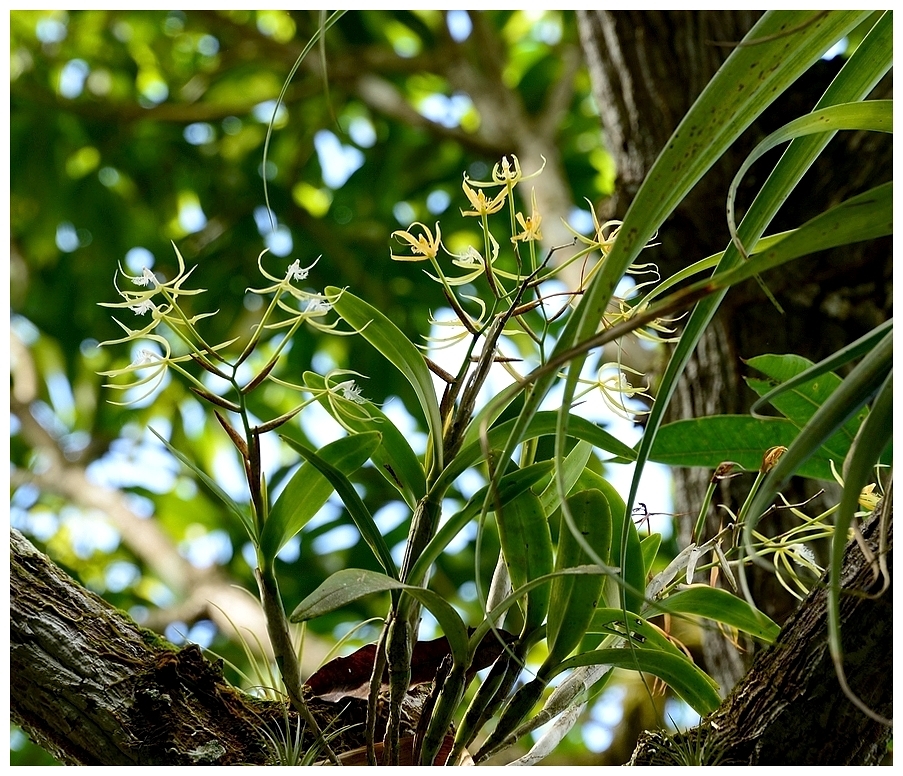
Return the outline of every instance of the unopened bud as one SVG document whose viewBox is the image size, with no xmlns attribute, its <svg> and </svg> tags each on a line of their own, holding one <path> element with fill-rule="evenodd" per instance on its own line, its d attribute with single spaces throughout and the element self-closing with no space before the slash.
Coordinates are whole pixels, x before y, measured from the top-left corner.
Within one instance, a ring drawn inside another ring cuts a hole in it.
<svg viewBox="0 0 903 776">
<path fill-rule="evenodd" d="M 787 450 L 787 448 L 783 446 L 775 446 L 766 451 L 761 464 L 760 471 L 762 474 L 766 474 L 773 469 L 779 459 Z"/>
<path fill-rule="evenodd" d="M 737 464 L 731 461 L 719 463 L 712 476 L 711 482 L 715 482 L 737 476 L 743 472 L 733 472 Z"/>
</svg>

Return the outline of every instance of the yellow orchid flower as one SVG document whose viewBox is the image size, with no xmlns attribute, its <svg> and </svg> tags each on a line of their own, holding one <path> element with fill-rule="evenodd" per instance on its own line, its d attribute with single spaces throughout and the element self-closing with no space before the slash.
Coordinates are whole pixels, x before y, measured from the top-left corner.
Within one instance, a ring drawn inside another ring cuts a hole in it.
<svg viewBox="0 0 903 776">
<path fill-rule="evenodd" d="M 423 223 L 416 222 L 407 230 L 398 230 L 392 233 L 392 237 L 397 237 L 402 241 L 408 243 L 412 250 L 412 255 L 390 254 L 393 260 L 402 261 L 421 261 L 425 259 L 436 260 L 441 243 L 441 231 L 438 221 L 435 227 L 436 233 L 434 238 L 432 232 Z M 411 231 L 414 227 L 419 227 L 423 234 L 415 235 Z"/>
<path fill-rule="evenodd" d="M 490 199 L 486 197 L 485 193 L 481 190 L 475 190 L 469 186 L 464 182 L 462 186 L 464 192 L 473 207 L 473 210 L 461 210 L 462 216 L 484 216 L 498 212 L 503 206 L 508 193 L 507 189 L 502 190 L 496 197 Z"/>
<path fill-rule="evenodd" d="M 516 215 L 516 219 L 521 226 L 523 231 L 515 235 L 511 238 L 514 243 L 520 241 L 525 242 L 542 240 L 541 227 L 542 216 L 537 211 L 536 207 L 535 188 L 532 197 L 532 212 L 530 216 L 524 216 L 520 211 Z"/>
<path fill-rule="evenodd" d="M 475 181 L 468 179 L 465 173 L 465 178 L 470 185 L 475 187 L 504 186 L 509 191 L 519 182 L 534 178 L 541 174 L 546 164 L 545 156 L 541 156 L 542 164 L 537 171 L 528 175 L 523 174 L 517 155 L 511 154 L 510 159 L 507 155 L 502 157 L 501 161 L 493 166 L 492 181 Z"/>
</svg>

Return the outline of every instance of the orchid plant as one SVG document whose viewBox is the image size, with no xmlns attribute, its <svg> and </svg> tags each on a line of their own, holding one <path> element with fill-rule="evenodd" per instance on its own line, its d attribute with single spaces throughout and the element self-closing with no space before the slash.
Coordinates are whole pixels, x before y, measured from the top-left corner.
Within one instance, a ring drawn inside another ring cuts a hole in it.
<svg viewBox="0 0 903 776">
<path fill-rule="evenodd" d="M 185 286 L 190 275 L 177 248 L 178 273 L 168 281 L 149 270 L 115 281 L 121 300 L 108 306 L 151 318 L 143 328 L 117 322 L 126 336 L 104 343 L 149 342 L 126 367 L 104 373 L 115 390 L 152 392 L 170 368 L 187 379 L 193 392 L 207 402 L 242 459 L 250 505 L 239 505 L 193 462 L 162 442 L 215 491 L 244 527 L 256 550 L 258 590 L 278 668 L 288 696 L 328 760 L 342 762 L 310 707 L 325 676 L 303 678 L 290 634 L 290 622 L 306 622 L 379 591 L 390 596 L 379 639 L 367 653 L 361 684 L 369 705 L 360 745 L 368 764 L 482 762 L 552 720 L 522 764 L 535 762 L 551 750 L 618 667 L 655 675 L 702 716 L 719 706 L 719 687 L 652 618 L 662 614 L 712 620 L 770 643 L 779 628 L 743 596 L 743 568 L 754 555 L 772 555 L 781 583 L 800 596 L 821 569 L 805 546 L 814 538 L 833 535 L 828 512 L 808 517 L 802 505 L 784 505 L 800 518 L 800 527 L 769 537 L 759 524 L 789 463 L 800 461 L 795 443 L 762 446 L 756 461 L 710 462 L 713 487 L 700 509 L 694 543 L 659 571 L 656 562 L 662 537 L 639 529 L 631 509 L 638 481 L 625 499 L 599 469 L 649 460 L 666 398 L 704 322 L 695 311 L 678 337 L 675 315 L 739 282 L 824 245 L 829 220 L 834 241 L 884 233 L 889 193 L 842 205 L 789 234 L 761 238 L 766 222 L 743 221 L 726 251 L 661 282 L 654 264 L 638 260 L 693 175 L 679 176 L 666 199 L 655 193 L 656 172 L 622 223 L 594 219 L 590 234 L 574 231 L 574 243 L 544 249 L 535 195 L 542 168 L 525 173 L 517 156 L 507 155 L 494 165 L 490 181 L 463 179 L 464 215 L 478 221 L 481 244 L 450 252 L 440 226 L 418 223 L 392 233 L 391 260 L 425 263 L 455 318 L 440 323 L 451 332 L 422 345 L 413 342 L 388 318 L 349 288 L 306 289 L 310 269 L 295 261 L 279 274 L 267 269 L 265 251 L 257 259 L 265 285 L 248 290 L 266 303 L 246 342 L 208 343 L 197 324 L 215 313 L 191 313 L 187 299 L 202 292 Z M 429 437 L 422 455 L 358 385 L 353 372 L 307 373 L 294 382 L 279 368 L 287 346 L 307 325 L 335 336 L 362 336 L 408 379 Z M 372 567 L 336 571 L 289 614 L 280 596 L 274 558 L 335 492 L 372 553 Z M 458 534 L 472 524 L 497 535 L 501 552 L 489 585 L 474 571 L 484 616 L 471 623 L 430 586 L 430 570 Z M 277 491 L 265 479 L 260 440 L 317 402 L 347 433 L 316 451 L 285 435 L 281 437 L 304 462 Z M 582 369 L 588 353 L 633 331 L 655 343 L 677 342 L 677 349 L 654 404 L 640 374 L 618 360 L 600 365 L 592 378 Z M 369 464 L 386 480 L 409 509 L 404 557 L 398 563 L 350 478 Z M 743 470 L 758 472 L 746 502 L 715 537 L 701 534 L 715 482 Z M 635 449 L 572 411 L 591 391 L 598 391 L 613 414 L 631 418 L 648 412 L 650 432 Z M 772 382 L 760 391 L 797 429 L 809 421 L 774 399 L 783 384 L 814 397 L 813 369 L 775 356 L 755 364 Z M 285 414 L 258 422 L 249 411 L 248 397 L 270 381 L 297 392 L 297 405 Z M 419 660 L 419 620 L 426 607 L 445 634 L 442 651 L 424 677 Z M 445 512 L 445 496 L 464 473 L 477 467 L 486 484 L 452 515 Z M 768 14 L 750 35 L 762 40 L 755 56 L 774 55 L 776 68 L 792 68 L 767 41 L 774 17 Z M 681 428 L 661 428 L 660 455 L 679 463 Z M 413 730 L 406 729 L 402 713 L 415 685 L 427 685 Z M 584 266 L 579 286 L 564 291 L 550 282 L 569 266 Z M 453 344 L 465 346 L 464 358 L 449 370 L 430 355 Z M 489 374 L 506 372 L 509 386 L 487 400 L 481 396 Z M 701 572 L 727 578 L 737 595 L 697 581 Z M 642 279 L 624 299 L 612 293 L 625 272 Z M 560 410 L 547 410 L 542 403 L 555 383 L 564 387 Z M 733 54 L 722 80 L 743 69 L 748 47 Z M 662 169 L 687 150 L 679 137 L 663 155 Z M 842 29 L 810 31 L 813 52 Z M 717 266 L 716 274 L 665 295 L 679 282 Z M 554 438 L 554 453 L 540 456 L 538 439 Z M 737 105 L 712 111 L 725 126 Z M 877 126 L 887 111 L 879 106 L 871 119 Z M 472 688 L 477 669 L 489 672 Z M 721 94 L 714 81 L 707 100 Z M 629 400 L 647 397 L 641 410 Z"/>
</svg>

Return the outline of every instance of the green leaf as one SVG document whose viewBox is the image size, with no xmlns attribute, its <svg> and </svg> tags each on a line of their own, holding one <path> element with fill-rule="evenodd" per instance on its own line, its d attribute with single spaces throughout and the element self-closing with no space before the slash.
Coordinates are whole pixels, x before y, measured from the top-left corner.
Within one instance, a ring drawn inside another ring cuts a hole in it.
<svg viewBox="0 0 903 776">
<path fill-rule="evenodd" d="M 777 418 L 755 418 L 744 415 L 724 415 L 676 421 L 660 427 L 649 459 L 672 466 L 695 466 L 714 470 L 722 462 L 733 461 L 749 471 L 759 471 L 764 453 L 770 448 L 779 445 L 788 447 L 798 435 L 800 429 L 789 420 Z M 830 450 L 821 447 L 796 473 L 801 476 L 833 482 L 830 464 L 832 457 L 835 463 L 843 460 L 847 449 Z"/>
<path fill-rule="evenodd" d="M 845 478 L 844 489 L 836 518 L 834 535 L 832 539 L 830 581 L 828 603 L 829 648 L 838 676 L 846 684 L 843 671 L 842 646 L 840 628 L 841 618 L 840 611 L 841 577 L 840 573 L 850 525 L 856 512 L 861 491 L 874 475 L 874 467 L 882 452 L 891 443 L 893 423 L 892 369 L 880 389 L 853 448 L 844 466 Z M 856 703 L 861 709 L 864 705 Z"/>
<path fill-rule="evenodd" d="M 260 535 L 260 552 L 267 561 L 271 561 L 287 542 L 303 528 L 325 503 L 334 490 L 333 486 L 312 464 L 305 462 L 292 477 L 270 510 Z M 359 469 L 379 446 L 381 435 L 373 431 L 341 438 L 324 446 L 319 453 L 320 457 L 345 474 L 349 474 Z M 299 444 L 286 440 L 290 445 Z"/>
<path fill-rule="evenodd" d="M 581 666 L 594 665 L 608 665 L 613 667 L 650 673 L 665 681 L 673 691 L 701 715 L 709 714 L 720 705 L 721 701 L 716 684 L 688 658 L 684 654 L 651 649 L 599 649 L 577 655 L 564 661 L 556 667 L 553 675 Z"/>
<path fill-rule="evenodd" d="M 888 333 L 875 348 L 860 361 L 801 431 L 768 474 L 760 486 L 747 512 L 748 518 L 744 526 L 743 548 L 749 547 L 758 516 L 765 513 L 779 489 L 813 457 L 824 442 L 832 436 L 872 398 L 882 387 L 892 370 L 893 350 L 893 333 Z"/>
<path fill-rule="evenodd" d="M 830 132 L 793 140 L 754 199 L 738 230 L 743 245 L 753 245 L 760 238 L 779 209 L 831 139 Z M 651 414 L 647 419 L 645 433 L 640 445 L 628 504 L 633 504 L 645 464 L 656 441 L 656 436 L 680 377 L 700 338 L 715 314 L 726 292 L 722 290 L 699 302 L 691 314 L 662 378 Z M 892 65 L 892 14 L 884 15 L 842 68 L 818 103 L 817 107 L 863 99 Z M 718 271 L 726 271 L 736 266 L 742 259 L 733 241 L 725 251 L 718 265 Z M 717 101 L 719 92 L 730 91 L 730 71 L 725 69 L 726 81 L 713 80 L 703 91 Z M 828 43 L 833 34 L 827 30 L 815 31 L 810 29 L 814 51 Z M 835 20 L 848 27 L 844 31 L 834 29 L 834 42 L 865 18 L 861 16 Z M 669 181 L 655 183 L 647 179 L 641 188 L 641 192 L 648 188 L 650 193 L 668 190 Z M 803 53 L 807 61 L 799 60 L 798 75 L 812 63 L 811 51 Z M 759 39 L 758 25 L 744 38 L 751 41 Z M 770 12 L 770 23 L 781 17 L 781 12 Z M 756 50 L 759 46 L 743 46 L 748 51 Z M 698 100 L 691 114 L 704 103 Z M 692 115 L 688 115 L 684 121 L 692 121 Z M 661 222 L 655 222 L 652 228 L 657 228 Z"/>
<path fill-rule="evenodd" d="M 426 478 L 421 464 L 405 437 L 380 409 L 370 402 L 358 405 L 333 394 L 331 398 L 322 393 L 318 397 L 319 402 L 340 424 L 353 433 L 360 433 L 377 430 L 382 436 L 381 445 L 371 454 L 371 459 L 379 472 L 395 487 L 399 490 L 408 505 L 413 509 L 426 491 Z M 321 375 L 307 371 L 304 375 L 304 384 L 314 391 L 325 392 L 326 382 Z M 338 412 L 336 406 L 352 405 L 349 412 Z"/>
<path fill-rule="evenodd" d="M 553 572 L 553 551 L 549 524 L 540 498 L 531 491 L 526 490 L 497 513 L 496 517 L 503 554 L 508 568 L 512 586 L 518 588 L 535 579 Z M 531 633 L 544 623 L 549 607 L 549 589 L 545 585 L 527 594 L 523 630 L 524 635 Z"/>
<path fill-rule="evenodd" d="M 334 573 L 296 607 L 289 619 L 293 622 L 304 622 L 334 611 L 368 595 L 379 592 L 404 592 L 419 601 L 433 614 L 448 640 L 451 652 L 456 663 L 463 665 L 467 664 L 469 642 L 467 628 L 455 609 L 440 595 L 430 590 L 405 584 L 396 579 L 374 571 L 359 569 L 345 569 Z"/>
<path fill-rule="evenodd" d="M 258 540 L 256 527 L 252 519 L 219 485 L 188 458 L 174 447 L 163 437 L 150 427 L 148 428 L 176 458 L 196 475 L 224 504 L 233 514 L 237 516 L 247 532 L 252 542 L 257 546 Z"/>
<path fill-rule="evenodd" d="M 441 469 L 443 431 L 439 408 L 429 370 L 422 354 L 390 320 L 377 309 L 345 290 L 330 286 L 324 290 L 324 294 L 332 305 L 333 309 L 395 366 L 409 382 L 414 390 L 424 414 L 430 433 L 435 465 Z"/>
<path fill-rule="evenodd" d="M 662 535 L 658 533 L 654 533 L 644 538 L 641 542 L 641 547 L 645 572 L 647 576 L 651 573 L 657 554 L 662 542 Z"/>
<path fill-rule="evenodd" d="M 361 498 L 344 473 L 319 454 L 294 440 L 282 437 L 287 443 L 319 471 L 329 482 L 341 499 L 362 537 L 373 552 L 375 557 L 388 575 L 398 578 L 398 571 L 385 540 Z M 378 445 L 379 437 L 377 432 L 368 432 L 376 435 Z M 353 439 L 363 435 L 356 435 Z"/>
<path fill-rule="evenodd" d="M 604 450 L 627 460 L 634 460 L 636 451 L 591 421 L 575 416 L 571 420 L 568 432 L 571 437 L 589 442 L 597 449 Z M 442 473 L 435 484 L 433 490 L 438 493 L 443 493 L 463 471 L 484 458 L 482 442 L 478 441 L 462 448 Z M 553 434 L 556 427 L 557 413 L 553 411 L 537 412 L 526 426 L 521 441 Z M 486 442 L 489 449 L 494 450 L 504 447 L 517 423 L 516 419 L 499 424 L 488 431 Z"/>
<path fill-rule="evenodd" d="M 562 470 L 561 475 L 565 493 L 569 493 L 585 469 L 593 450 L 593 446 L 582 439 L 566 456 L 561 466 Z M 540 498 L 542 509 L 546 515 L 553 514 L 560 504 L 557 482 L 553 474 L 552 479 L 542 492 Z"/>
<path fill-rule="evenodd" d="M 712 290 L 727 288 L 767 270 L 776 268 L 793 259 L 823 250 L 893 234 L 893 182 L 888 182 L 850 198 L 818 215 L 796 229 L 792 230 L 772 247 L 757 254 L 733 269 L 715 274 L 707 284 Z M 689 287 L 694 288 L 706 288 L 707 280 Z"/>
<path fill-rule="evenodd" d="M 676 654 L 683 654 L 681 649 L 657 627 L 635 613 L 618 608 L 603 608 L 596 611 L 586 632 L 596 634 L 616 635 L 623 637 L 629 637 L 635 647 L 645 649 L 655 649 Z"/>
<path fill-rule="evenodd" d="M 596 562 L 608 563 L 611 551 L 612 517 L 609 501 L 599 489 L 577 491 L 570 495 L 560 511 L 560 524 L 555 559 L 555 571 Z M 548 678 L 548 672 L 575 649 L 583 638 L 604 590 L 605 577 L 582 575 L 555 578 L 551 585 L 547 631 L 548 654 L 537 674 L 542 678 Z"/>
<path fill-rule="evenodd" d="M 799 383 L 789 390 L 780 393 L 774 392 L 770 404 L 801 429 L 841 383 L 841 378 L 834 373 L 825 372 L 804 383 Z M 771 378 L 771 382 L 747 378 L 747 383 L 761 396 L 771 393 L 776 383 L 781 384 L 810 369 L 813 365 L 811 361 L 795 355 L 778 356 L 774 355 L 765 355 L 749 359 L 746 363 Z M 832 452 L 848 450 L 865 414 L 864 410 L 859 416 L 847 422 L 823 447 Z"/>
<path fill-rule="evenodd" d="M 611 563 L 620 569 L 617 579 L 621 581 L 619 594 L 623 607 L 629 611 L 639 611 L 643 603 L 645 587 L 645 570 L 638 532 L 631 516 L 626 515 L 626 504 L 621 496 L 610 482 L 592 470 L 584 469 L 574 489 L 595 488 L 601 492 L 608 502 L 612 520 Z M 626 525 L 626 536 L 623 534 Z"/>
<path fill-rule="evenodd" d="M 734 218 L 734 206 L 737 190 L 744 174 L 757 159 L 778 145 L 791 140 L 815 134 L 835 132 L 839 130 L 867 130 L 885 132 L 891 132 L 893 121 L 893 100 L 876 100 L 876 101 L 854 102 L 825 106 L 788 123 L 762 140 L 749 155 L 735 176 L 729 190 L 727 203 L 728 213 L 728 223 L 733 239 L 738 240 Z"/>
<path fill-rule="evenodd" d="M 683 589 L 648 607 L 647 616 L 660 613 L 685 614 L 703 617 L 738 629 L 770 644 L 774 642 L 780 631 L 780 627 L 767 616 L 742 599 L 724 590 L 704 585 L 697 585 Z"/>
<path fill-rule="evenodd" d="M 818 363 L 792 376 L 782 377 L 772 376 L 783 381 L 772 390 L 761 396 L 752 406 L 751 411 L 754 415 L 760 405 L 770 403 L 773 398 L 846 364 L 870 352 L 893 326 L 893 320 L 889 319 L 852 343 L 840 349 Z"/>
<path fill-rule="evenodd" d="M 410 579 L 423 579 L 430 565 L 435 562 L 447 546 L 460 532 L 463 528 L 480 514 L 490 487 L 484 486 L 468 500 L 467 504 L 457 513 L 445 521 L 427 545 L 411 569 Z M 497 505 L 504 506 L 527 490 L 552 469 L 552 462 L 541 462 L 524 468 L 513 471 L 503 477 L 497 487 L 496 498 L 489 502 L 493 509 Z"/>
</svg>

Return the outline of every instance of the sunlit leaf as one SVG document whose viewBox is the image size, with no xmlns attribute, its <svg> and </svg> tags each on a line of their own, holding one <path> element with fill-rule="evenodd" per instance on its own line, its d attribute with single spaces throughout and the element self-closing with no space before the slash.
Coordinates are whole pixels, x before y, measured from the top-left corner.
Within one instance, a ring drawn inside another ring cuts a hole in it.
<svg viewBox="0 0 903 776">
<path fill-rule="evenodd" d="M 468 632 L 460 616 L 442 596 L 430 590 L 402 583 L 396 579 L 377 572 L 360 569 L 345 569 L 334 573 L 296 607 L 290 618 L 292 622 L 304 622 L 339 609 L 361 598 L 378 592 L 401 591 L 414 597 L 432 613 L 442 628 L 456 662 L 463 664 L 468 660 Z"/>
<path fill-rule="evenodd" d="M 408 504 L 413 510 L 418 500 L 426 493 L 426 480 L 422 465 L 401 431 L 371 401 L 355 405 L 354 409 L 367 417 L 349 413 L 341 414 L 335 411 L 334 406 L 325 394 L 320 394 L 320 404 L 342 424 L 355 433 L 378 431 L 382 437 L 380 446 L 372 453 L 371 458 L 378 471 L 395 487 L 400 491 Z M 325 378 L 315 373 L 306 372 L 304 376 L 304 384 L 317 391 L 324 391 L 326 384 Z M 344 401 L 333 396 L 334 401 Z"/>
<path fill-rule="evenodd" d="M 665 612 L 698 616 L 736 628 L 749 634 L 767 643 L 772 643 L 777 637 L 781 628 L 764 614 L 750 605 L 744 600 L 724 590 L 705 585 L 695 585 L 671 594 L 663 600 L 651 606 L 648 613 Z"/>
<path fill-rule="evenodd" d="M 327 479 L 341 499 L 361 535 L 386 573 L 393 577 L 398 578 L 398 571 L 384 538 L 373 518 L 352 484 L 342 471 L 316 452 L 294 440 L 282 438 L 295 450 L 300 454 Z M 377 435 L 377 445 L 379 441 L 378 432 L 368 432 Z"/>
<path fill-rule="evenodd" d="M 348 291 L 330 286 L 325 289 L 324 293 L 338 314 L 366 339 L 388 360 L 396 367 L 412 386 L 418 399 L 430 432 L 436 464 L 442 466 L 442 425 L 437 401 L 430 374 L 423 356 L 404 334 L 380 311 Z"/>
<path fill-rule="evenodd" d="M 305 462 L 292 477 L 272 507 L 260 536 L 260 551 L 264 558 L 273 559 L 287 541 L 300 531 L 325 503 L 334 490 L 334 486 L 310 462 Z M 377 431 L 340 438 L 324 446 L 320 451 L 320 456 L 344 473 L 349 474 L 360 468 L 377 448 L 381 437 Z"/>
<path fill-rule="evenodd" d="M 685 655 L 649 649 L 600 649 L 577 655 L 561 663 L 553 673 L 557 674 L 577 666 L 606 665 L 623 669 L 641 671 L 655 675 L 667 683 L 672 690 L 701 715 L 709 714 L 722 703 L 716 684 Z"/>
</svg>

